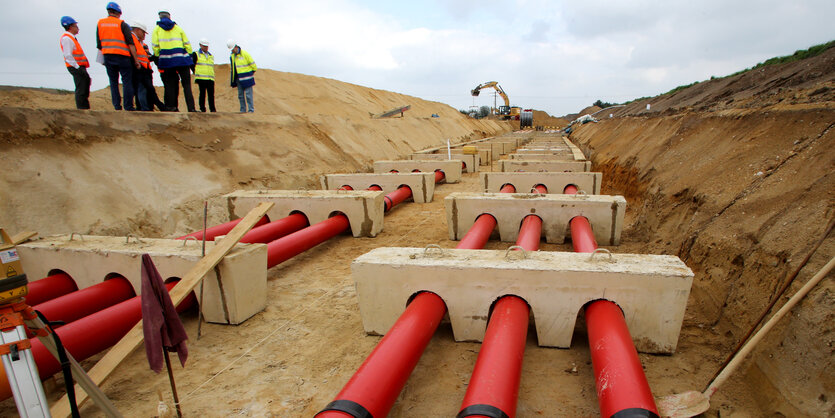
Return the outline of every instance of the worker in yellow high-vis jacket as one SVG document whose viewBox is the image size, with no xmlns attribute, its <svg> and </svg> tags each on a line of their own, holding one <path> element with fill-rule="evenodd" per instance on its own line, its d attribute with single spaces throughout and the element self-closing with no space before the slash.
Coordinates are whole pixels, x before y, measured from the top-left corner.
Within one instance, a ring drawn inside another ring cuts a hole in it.
<svg viewBox="0 0 835 418">
<path fill-rule="evenodd" d="M 250 112 L 254 112 L 254 95 L 253 88 L 255 84 L 254 74 L 257 69 L 256 65 L 250 54 L 240 48 L 233 39 L 228 39 L 227 46 L 231 52 L 230 58 L 231 68 L 231 87 L 237 87 L 241 113 Z"/>
<path fill-rule="evenodd" d="M 209 51 L 209 41 L 203 37 L 199 43 L 200 48 L 197 52 L 197 59 L 195 69 L 195 81 L 198 85 L 199 89 L 199 98 L 198 96 L 199 107 L 202 112 L 206 112 L 206 99 L 208 96 L 208 103 L 210 112 L 216 112 L 214 97 L 215 76 L 214 71 L 214 57 Z"/>
</svg>

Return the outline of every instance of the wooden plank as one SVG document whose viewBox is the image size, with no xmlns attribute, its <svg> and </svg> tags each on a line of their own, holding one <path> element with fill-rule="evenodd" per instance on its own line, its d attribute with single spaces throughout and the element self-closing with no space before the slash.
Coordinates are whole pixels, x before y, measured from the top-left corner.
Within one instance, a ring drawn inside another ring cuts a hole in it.
<svg viewBox="0 0 835 418">
<path fill-rule="evenodd" d="M 264 202 L 254 208 L 222 239 L 186 274 L 170 293 L 171 299 L 175 306 L 181 302 L 239 241 L 261 218 L 275 204 L 271 202 Z M 101 385 L 124 359 L 143 343 L 142 321 L 140 321 L 114 346 L 101 359 L 88 373 L 93 382 L 97 385 Z M 51 409 L 51 416 L 56 417 L 69 417 L 71 414 L 69 402 L 65 394 Z M 76 384 L 77 403 L 80 407 L 89 397 L 80 386 Z"/>
<path fill-rule="evenodd" d="M 27 241 L 38 235 L 38 233 L 33 231 L 23 231 L 11 237 L 11 240 L 14 245 L 18 245 L 19 244 Z"/>
</svg>

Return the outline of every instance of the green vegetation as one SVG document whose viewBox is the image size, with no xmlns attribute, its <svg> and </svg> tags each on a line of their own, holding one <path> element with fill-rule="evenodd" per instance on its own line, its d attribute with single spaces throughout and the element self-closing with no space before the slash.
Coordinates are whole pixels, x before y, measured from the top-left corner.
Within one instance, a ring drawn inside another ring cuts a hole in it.
<svg viewBox="0 0 835 418">
<path fill-rule="evenodd" d="M 606 108 L 617 105 L 617 103 L 612 103 L 604 102 L 598 99 L 598 100 L 593 103 L 593 106 L 596 106 L 602 108 Z"/>
</svg>

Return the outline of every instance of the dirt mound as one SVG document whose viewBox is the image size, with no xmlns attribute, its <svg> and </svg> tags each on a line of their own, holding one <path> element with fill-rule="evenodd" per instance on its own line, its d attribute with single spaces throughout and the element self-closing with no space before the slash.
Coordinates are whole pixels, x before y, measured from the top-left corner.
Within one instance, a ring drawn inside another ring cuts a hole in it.
<svg viewBox="0 0 835 418">
<path fill-rule="evenodd" d="M 0 183 L 10 196 L 0 201 L 0 224 L 11 231 L 36 230 L 44 234 L 76 232 L 102 234 L 134 234 L 158 237 L 183 232 L 200 223 L 191 218 L 202 200 L 242 187 L 283 189 L 318 188 L 318 176 L 325 173 L 368 171 L 373 160 L 401 158 L 418 149 L 492 135 L 510 130 L 510 123 L 469 119 L 450 106 L 404 95 L 316 77 L 263 69 L 257 72 L 255 92 L 256 113 L 239 115 L 236 90 L 226 87 L 227 65 L 218 67 L 217 114 L 111 111 L 109 88 L 93 92 L 91 99 L 92 111 L 75 111 L 73 96 L 65 92 L 38 89 L 8 88 L 0 90 L 0 165 L 14 169 L 0 171 Z M 402 118 L 372 119 L 370 115 L 408 104 L 412 107 Z"/>
</svg>

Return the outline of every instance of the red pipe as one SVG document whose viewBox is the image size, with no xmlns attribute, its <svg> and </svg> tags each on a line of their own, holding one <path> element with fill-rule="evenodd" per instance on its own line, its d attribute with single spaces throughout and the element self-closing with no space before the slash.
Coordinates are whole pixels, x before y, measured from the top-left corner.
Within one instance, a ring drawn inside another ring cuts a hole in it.
<svg viewBox="0 0 835 418">
<path fill-rule="evenodd" d="M 500 188 L 500 193 L 515 193 L 516 191 L 516 189 L 514 185 L 508 183 L 508 184 L 503 185 L 501 189 Z"/>
<path fill-rule="evenodd" d="M 516 245 L 523 247 L 526 251 L 537 251 L 539 248 L 541 236 L 542 224 L 542 219 L 535 215 L 529 215 L 524 218 L 521 226 L 516 243 Z"/>
<path fill-rule="evenodd" d="M 456 247 L 456 249 L 481 249 L 485 245 L 497 224 L 496 220 L 491 214 L 481 214 L 476 220 L 470 229 L 460 241 Z"/>
<path fill-rule="evenodd" d="M 591 303 L 585 307 L 585 316 L 601 416 L 610 417 L 618 413 L 631 416 L 658 416 L 658 411 L 650 388 L 621 310 L 615 303 L 604 300 Z"/>
<path fill-rule="evenodd" d="M 49 321 L 62 321 L 69 323 L 134 297 L 136 294 L 130 282 L 123 277 L 115 277 L 97 284 L 34 306 L 36 310 L 40 311 Z"/>
<path fill-rule="evenodd" d="M 412 196 L 412 191 L 409 187 L 404 185 L 400 187 L 396 190 L 390 193 L 385 196 L 385 202 L 386 206 L 385 211 L 387 212 L 397 205 L 401 203 Z M 437 174 L 436 177 L 437 180 Z"/>
<path fill-rule="evenodd" d="M 658 411 L 650 388 L 621 310 L 614 302 L 600 299 L 585 306 L 585 317 L 596 382 L 597 394 L 601 416 L 610 417 L 618 413 L 633 413 L 633 416 L 658 416 Z M 572 219 L 571 224 L 572 241 L 577 252 L 593 252 L 597 247 L 591 227 L 586 218 L 579 216 Z"/>
<path fill-rule="evenodd" d="M 576 216 L 570 220 L 570 226 L 573 248 L 575 252 L 584 253 L 590 253 L 598 248 L 591 226 L 587 218 L 580 216 Z"/>
<path fill-rule="evenodd" d="M 572 184 L 566 186 L 563 192 L 565 194 L 575 194 L 578 192 L 578 188 L 574 185 L 570 185 Z"/>
<path fill-rule="evenodd" d="M 533 193 L 543 194 L 547 194 L 547 187 L 541 184 L 539 184 L 534 187 L 534 191 Z"/>
<path fill-rule="evenodd" d="M 73 279 L 68 274 L 62 273 L 59 273 L 28 283 L 28 293 L 25 297 L 26 303 L 31 306 L 34 306 L 42 303 L 78 290 L 77 286 Z"/>
<path fill-rule="evenodd" d="M 244 235 L 240 241 L 243 243 L 267 243 L 309 226 L 309 224 L 306 216 L 300 213 L 295 213 L 286 217 L 254 228 Z"/>
<path fill-rule="evenodd" d="M 505 296 L 497 301 L 492 311 L 485 336 L 458 417 L 502 416 L 498 411 L 511 418 L 515 416 L 529 317 L 529 307 L 523 299 L 515 296 Z"/>
<path fill-rule="evenodd" d="M 333 401 L 317 414 L 316 418 L 333 418 L 363 416 L 386 417 L 429 342 L 446 311 L 446 307 L 442 299 L 433 293 L 422 292 L 415 297 L 397 321 L 381 340 Z M 367 415 L 353 414 L 341 411 L 356 411 Z"/>
<path fill-rule="evenodd" d="M 141 318 L 141 298 L 137 296 L 130 299 L 85 317 L 54 330 L 60 338 L 66 350 L 71 353 L 77 361 L 82 361 L 116 344 Z M 31 348 L 41 379 L 45 379 L 60 370 L 60 365 L 54 357 L 37 338 L 31 338 Z M 0 400 L 8 399 L 12 395 L 5 371 L 0 373 Z M 196 299 L 192 293 L 177 308 L 178 312 L 187 309 L 195 303 Z M 165 284 L 169 291 L 177 282 Z"/>
<path fill-rule="evenodd" d="M 339 214 L 328 219 L 267 243 L 268 257 L 267 269 L 273 267 L 349 229 L 350 224 L 348 218 L 343 214 Z"/>
<path fill-rule="evenodd" d="M 226 235 L 243 219 L 241 218 L 211 227 L 206 229 L 206 241 L 213 241 L 217 236 Z M 176 238 L 177 239 L 185 239 L 188 237 L 193 237 L 201 241 L 203 236 L 203 231 L 201 230 Z M 263 225 L 269 222 L 269 217 L 265 215 L 256 223 L 255 227 Z"/>
<path fill-rule="evenodd" d="M 441 182 L 441 181 L 445 180 L 445 174 L 444 172 L 440 170 L 436 170 L 435 173 L 435 182 L 436 184 Z"/>
</svg>

